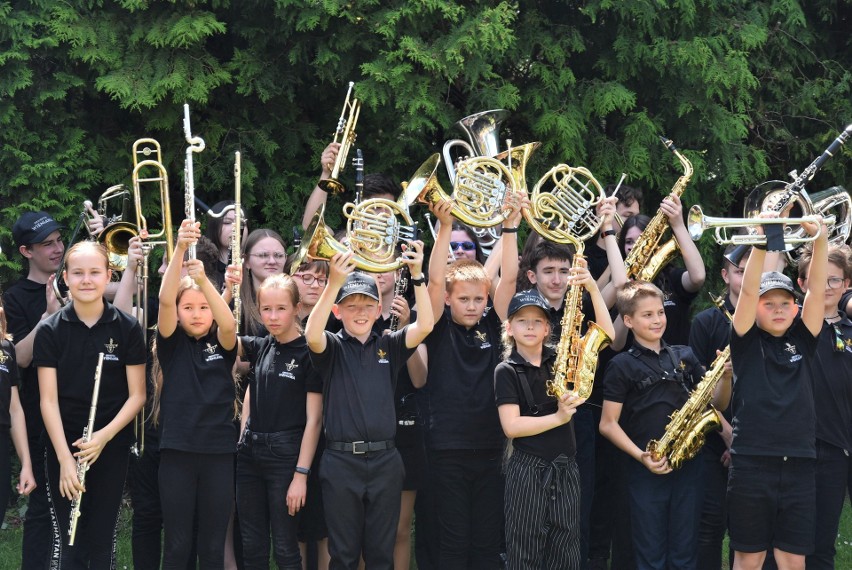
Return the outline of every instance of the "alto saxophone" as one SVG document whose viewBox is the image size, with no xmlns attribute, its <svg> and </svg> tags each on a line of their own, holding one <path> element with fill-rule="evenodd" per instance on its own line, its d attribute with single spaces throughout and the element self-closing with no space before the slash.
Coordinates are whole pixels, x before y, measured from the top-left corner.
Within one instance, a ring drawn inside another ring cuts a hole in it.
<svg viewBox="0 0 852 570">
<path fill-rule="evenodd" d="M 566 293 L 563 317 L 561 321 L 562 331 L 556 351 L 556 358 L 553 370 L 553 375 L 547 386 L 547 394 L 559 398 L 566 394 L 574 395 L 585 399 L 589 397 L 592 391 L 599 352 L 612 342 L 609 336 L 597 323 L 590 322 L 585 335 L 580 336 L 583 319 L 583 314 L 581 309 L 583 285 L 571 285 Z M 573 241 L 576 248 L 572 269 L 580 266 L 578 262 L 583 259 L 583 242 Z"/>
<path fill-rule="evenodd" d="M 663 236 L 669 227 L 668 220 L 662 210 L 658 210 L 656 214 L 645 228 L 625 260 L 625 265 L 628 279 L 652 282 L 659 273 L 672 259 L 676 255 L 678 248 L 677 241 L 673 237 L 660 246 Z M 676 156 L 683 166 L 684 173 L 676 182 L 669 195 L 681 196 L 692 176 L 693 170 L 691 162 L 679 152 L 672 141 L 660 136 L 664 145 Z"/>
<path fill-rule="evenodd" d="M 96 368 L 93 392 L 89 415 L 87 424 L 84 428 L 82 439 L 85 443 L 89 441 L 94 430 L 94 424 L 96 415 L 99 391 L 104 357 L 104 353 L 99 353 L 98 362 Z M 71 503 L 69 531 L 68 530 L 69 540 L 68 545 L 73 546 L 75 542 L 77 524 L 81 513 L 80 508 L 83 495 L 83 491 L 80 491 Z M 88 463 L 77 458 L 77 477 L 81 485 L 85 486 L 86 474 L 89 468 Z"/>
</svg>

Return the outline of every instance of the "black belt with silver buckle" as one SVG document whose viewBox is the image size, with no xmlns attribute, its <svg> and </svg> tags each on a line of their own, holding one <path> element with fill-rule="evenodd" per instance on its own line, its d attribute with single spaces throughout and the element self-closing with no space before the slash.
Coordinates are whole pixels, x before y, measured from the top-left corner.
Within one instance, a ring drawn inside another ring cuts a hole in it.
<svg viewBox="0 0 852 570">
<path fill-rule="evenodd" d="M 364 442 L 366 441 L 346 442 L 340 442 L 326 441 L 326 449 L 337 451 L 351 452 L 353 454 L 358 455 L 378 451 L 393 449 L 396 446 L 394 440 L 384 440 L 386 441 Z"/>
</svg>

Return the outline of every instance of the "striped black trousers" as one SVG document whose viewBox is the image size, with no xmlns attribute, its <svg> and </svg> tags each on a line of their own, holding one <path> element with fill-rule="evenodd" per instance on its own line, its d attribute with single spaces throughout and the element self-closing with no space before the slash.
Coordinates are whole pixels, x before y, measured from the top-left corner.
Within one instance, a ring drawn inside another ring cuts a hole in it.
<svg viewBox="0 0 852 570">
<path fill-rule="evenodd" d="M 548 569 L 575 570 L 580 568 L 580 474 L 575 460 L 561 455 L 551 462 L 515 449 L 506 468 L 505 491 L 505 514 L 507 559 L 507 570 Z"/>
</svg>

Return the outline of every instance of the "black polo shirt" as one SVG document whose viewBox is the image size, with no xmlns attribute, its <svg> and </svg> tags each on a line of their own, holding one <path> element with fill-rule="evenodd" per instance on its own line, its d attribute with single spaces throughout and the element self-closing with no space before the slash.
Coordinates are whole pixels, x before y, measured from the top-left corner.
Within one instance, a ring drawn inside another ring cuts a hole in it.
<svg viewBox="0 0 852 570">
<path fill-rule="evenodd" d="M 237 438 L 237 430 L 233 422 L 236 388 L 232 373 L 237 353 L 236 345 L 232 350 L 224 350 L 220 345 L 214 328 L 202 338 L 196 339 L 178 327 L 170 337 L 164 337 L 157 331 L 157 355 L 163 371 L 163 384 L 160 407 L 160 448 L 199 453 L 230 453 L 234 451 Z"/>
<path fill-rule="evenodd" d="M 301 336 L 284 344 L 278 343 L 271 334 L 264 337 L 241 336 L 245 359 L 251 363 L 254 371 L 251 382 L 250 413 L 248 426 L 253 432 L 268 433 L 304 429 L 307 419 L 306 410 L 307 392 L 322 393 L 322 384 L 311 362 L 305 338 Z"/>
<path fill-rule="evenodd" d="M 7 322 L 7 331 L 13 336 L 14 342 L 18 342 L 31 333 L 41 320 L 41 316 L 46 310 L 46 285 L 28 279 L 22 278 L 3 293 L 3 301 Z M 38 380 L 36 367 L 32 365 L 20 370 L 20 384 L 19 388 L 22 404 L 27 414 L 35 414 L 40 417 Z"/>
<path fill-rule="evenodd" d="M 672 345 L 683 345 L 688 342 L 690 329 L 690 308 L 692 303 L 697 296 L 699 292 L 689 292 L 683 287 L 682 278 L 687 270 L 683 268 L 667 265 L 660 273 L 654 282 L 662 291 L 664 295 L 664 307 L 667 319 L 667 323 L 663 338 L 666 342 Z"/>
<path fill-rule="evenodd" d="M 494 376 L 496 405 L 518 404 L 521 416 L 546 416 L 556 413 L 558 406 L 555 398 L 547 395 L 547 383 L 550 379 L 555 361 L 555 351 L 544 346 L 541 367 L 528 363 L 515 349 L 508 359 L 497 366 Z M 562 453 L 571 458 L 577 453 L 573 421 L 533 436 L 513 438 L 513 446 L 517 449 L 551 462 Z M 528 382 L 536 410 L 530 407 L 522 385 L 519 371 L 523 371 Z"/>
<path fill-rule="evenodd" d="M 717 350 L 724 350 L 730 342 L 731 322 L 719 307 L 711 307 L 697 314 L 692 321 L 690 332 L 689 344 L 701 364 L 708 370 L 715 359 Z M 726 445 L 718 432 L 707 433 L 706 440 L 707 447 L 720 456 L 726 449 Z M 724 302 L 725 307 L 732 315 L 735 308 L 727 296 Z M 730 423 L 732 419 L 730 405 L 723 414 Z"/>
<path fill-rule="evenodd" d="M 0 341 L 0 430 L 8 430 L 11 426 L 10 408 L 12 388 L 18 386 L 18 369 L 15 358 L 16 359 L 14 346 L 11 341 L 4 339 Z"/>
<path fill-rule="evenodd" d="M 845 315 L 835 324 L 824 323 L 818 339 L 813 369 L 814 375 L 814 406 L 819 412 L 816 416 L 816 438 L 852 453 L 852 375 L 852 321 Z"/>
<path fill-rule="evenodd" d="M 598 280 L 609 266 L 606 249 L 597 246 L 598 235 L 595 235 L 585 242 L 585 249 L 583 253 L 588 263 L 588 268 L 594 280 Z"/>
<path fill-rule="evenodd" d="M 732 395 L 733 433 L 732 453 L 747 455 L 772 456 L 815 457 L 815 416 L 811 364 L 816 350 L 817 338 L 812 335 L 800 318 L 796 318 L 793 324 L 782 337 L 775 337 L 755 325 L 742 336 L 732 333 L 731 350 L 734 378 Z"/>
<path fill-rule="evenodd" d="M 644 450 L 651 439 L 659 439 L 664 433 L 671 414 L 686 402 L 692 389 L 703 377 L 704 369 L 688 346 L 680 345 L 668 345 L 663 341 L 663 349 L 658 353 L 637 343 L 625 352 L 617 354 L 608 365 L 604 376 L 603 399 L 623 404 L 619 422 L 625 432 L 638 447 Z"/>
<path fill-rule="evenodd" d="M 145 365 L 147 353 L 141 327 L 136 320 L 104 301 L 104 310 L 99 320 L 90 328 L 79 319 L 71 303 L 46 319 L 37 330 L 33 352 L 33 367 L 56 368 L 59 407 L 66 438 L 69 444 L 82 436 L 83 429 L 88 423 L 99 353 L 104 352 L 104 357 L 94 429 L 97 431 L 113 420 L 128 398 L 126 366 Z M 133 436 L 132 422 L 113 438 L 114 442 L 129 443 Z"/>
<path fill-rule="evenodd" d="M 452 321 L 449 307 L 445 307 L 445 312 L 438 318 L 433 330 L 424 342 L 428 351 L 428 371 L 424 406 L 428 448 L 439 450 L 468 449 L 501 449 L 504 439 L 494 399 L 494 371 L 500 360 L 502 323 L 493 308 L 489 308 L 477 324 L 469 329 Z"/>
<path fill-rule="evenodd" d="M 373 331 L 363 344 L 344 329 L 335 334 L 325 331 L 326 349 L 321 353 L 310 352 L 311 359 L 322 381 L 324 390 L 324 429 L 327 440 L 332 442 L 377 441 L 393 440 L 396 430 L 396 417 L 394 395 L 396 378 L 399 371 L 416 349 L 406 347 L 405 338 L 407 327 L 398 331 L 382 336 Z"/>
</svg>

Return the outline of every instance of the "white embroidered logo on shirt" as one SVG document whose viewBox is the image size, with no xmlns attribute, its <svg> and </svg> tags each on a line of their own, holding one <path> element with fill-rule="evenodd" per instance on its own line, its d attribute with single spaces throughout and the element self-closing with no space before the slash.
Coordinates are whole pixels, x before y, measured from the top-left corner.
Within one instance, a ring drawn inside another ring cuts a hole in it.
<svg viewBox="0 0 852 570">
<path fill-rule="evenodd" d="M 381 349 L 379 349 L 377 353 L 377 355 L 379 358 L 378 363 L 386 364 L 390 362 L 386 359 L 387 353 Z"/>
<path fill-rule="evenodd" d="M 486 333 L 482 331 L 477 331 L 475 334 L 476 338 L 480 341 L 480 349 L 486 349 L 491 347 L 491 344 L 488 342 Z"/>
<path fill-rule="evenodd" d="M 288 371 L 291 371 L 299 366 L 296 362 L 295 364 L 295 359 L 291 359 L 291 361 L 290 362 L 285 364 L 286 367 Z"/>
<path fill-rule="evenodd" d="M 206 362 L 210 362 L 223 359 L 222 355 L 217 353 L 218 344 L 211 344 L 206 342 L 207 348 L 203 349 L 204 352 L 209 353 L 205 360 Z"/>
<path fill-rule="evenodd" d="M 105 343 L 104 345 L 108 352 L 108 353 L 112 354 L 118 346 L 118 344 L 114 342 L 113 338 L 111 337 L 109 341 L 109 343 Z"/>
</svg>

